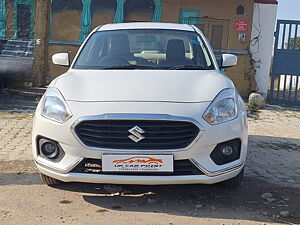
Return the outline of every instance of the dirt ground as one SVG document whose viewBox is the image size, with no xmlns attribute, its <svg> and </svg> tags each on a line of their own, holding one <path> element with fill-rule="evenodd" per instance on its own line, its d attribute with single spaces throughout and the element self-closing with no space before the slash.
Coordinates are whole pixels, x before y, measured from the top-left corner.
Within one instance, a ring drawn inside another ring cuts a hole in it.
<svg viewBox="0 0 300 225">
<path fill-rule="evenodd" d="M 20 105 L 18 102 L 18 106 L 0 107 L 0 225 L 37 224 L 43 225 L 60 224 L 108 224 L 151 225 L 216 224 L 220 225 L 243 224 L 247 225 L 258 224 L 300 224 L 300 110 L 285 109 L 276 107 L 269 107 L 261 111 L 259 120 L 249 119 L 249 156 L 246 165 L 244 182 L 239 190 L 224 189 L 221 185 L 204 186 L 206 185 L 199 185 L 148 186 L 87 184 L 69 183 L 53 188 L 41 184 L 37 171 L 30 157 L 30 149 L 24 146 L 30 146 L 30 126 L 32 119 L 32 108 L 18 110 Z"/>
</svg>

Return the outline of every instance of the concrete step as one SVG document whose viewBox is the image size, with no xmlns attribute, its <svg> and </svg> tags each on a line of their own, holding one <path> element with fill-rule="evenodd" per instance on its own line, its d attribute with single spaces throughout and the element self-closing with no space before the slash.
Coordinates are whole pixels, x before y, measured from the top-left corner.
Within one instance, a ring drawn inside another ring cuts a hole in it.
<svg viewBox="0 0 300 225">
<path fill-rule="evenodd" d="M 41 98 L 46 90 L 46 88 L 42 88 L 32 87 L 33 88 L 19 89 L 10 89 L 12 88 L 6 89 L 2 89 L 1 92 L 6 95 L 19 96 L 30 98 Z"/>
<path fill-rule="evenodd" d="M 26 46 L 18 45 L 10 44 L 7 44 L 3 45 L 3 50 L 16 50 L 16 49 L 20 51 L 28 51 L 32 52 L 34 51 L 34 47 L 32 46 Z"/>
<path fill-rule="evenodd" d="M 34 47 L 34 46 L 35 41 L 34 40 L 30 40 L 14 39 L 7 39 L 7 44 L 18 45 L 23 46 L 27 46 Z"/>
<path fill-rule="evenodd" d="M 22 51 L 16 50 L 18 51 L 10 50 L 2 50 L 1 54 L 0 55 L 0 56 L 9 57 L 19 57 L 34 58 L 34 53 L 32 52 Z"/>
<path fill-rule="evenodd" d="M 0 39 L 0 47 L 2 51 L 0 52 L 0 56 L 6 57 L 27 58 L 34 58 L 34 47 L 35 41 L 33 40 L 13 39 Z"/>
</svg>

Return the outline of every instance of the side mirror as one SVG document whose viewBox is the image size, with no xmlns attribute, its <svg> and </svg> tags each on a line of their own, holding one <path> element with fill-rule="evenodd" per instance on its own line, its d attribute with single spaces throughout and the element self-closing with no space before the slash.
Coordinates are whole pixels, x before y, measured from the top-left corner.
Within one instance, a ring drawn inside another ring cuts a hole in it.
<svg viewBox="0 0 300 225">
<path fill-rule="evenodd" d="M 56 53 L 58 54 L 54 54 L 52 57 L 52 60 L 53 64 L 63 66 L 69 67 L 70 65 L 69 58 L 69 54 L 67 53 Z"/>
<path fill-rule="evenodd" d="M 221 61 L 220 63 L 219 61 L 219 65 L 220 69 L 224 69 L 232 67 L 236 65 L 237 63 L 237 56 L 232 54 L 222 54 Z"/>
</svg>

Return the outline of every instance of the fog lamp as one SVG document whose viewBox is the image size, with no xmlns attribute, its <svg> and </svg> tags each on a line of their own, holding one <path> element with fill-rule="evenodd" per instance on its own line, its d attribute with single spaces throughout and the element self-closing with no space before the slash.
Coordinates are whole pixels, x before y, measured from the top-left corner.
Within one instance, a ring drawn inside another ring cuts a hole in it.
<svg viewBox="0 0 300 225">
<path fill-rule="evenodd" d="M 43 143 L 41 147 L 41 150 L 42 154 L 48 158 L 52 159 L 56 157 L 59 153 L 59 151 L 57 145 L 55 143 L 48 141 L 44 143 Z"/>
<path fill-rule="evenodd" d="M 240 139 L 234 139 L 229 141 L 228 141 L 218 144 L 214 149 L 210 155 L 210 156 L 214 163 L 218 165 L 222 165 L 233 162 L 234 161 L 239 159 L 241 155 L 241 143 Z"/>
<path fill-rule="evenodd" d="M 230 146 L 224 146 L 222 149 L 222 153 L 226 156 L 230 156 L 233 152 L 233 148 Z"/>
<path fill-rule="evenodd" d="M 57 162 L 61 160 L 65 154 L 63 150 L 57 142 L 47 138 L 39 137 L 38 138 L 38 146 L 39 146 L 38 150 L 38 154 L 45 158 L 46 158 L 52 161 Z"/>
</svg>

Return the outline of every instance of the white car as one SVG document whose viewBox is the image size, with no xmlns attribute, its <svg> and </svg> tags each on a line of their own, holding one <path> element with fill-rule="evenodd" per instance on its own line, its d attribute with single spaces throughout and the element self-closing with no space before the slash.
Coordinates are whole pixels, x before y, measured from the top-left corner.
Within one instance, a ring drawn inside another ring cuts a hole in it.
<svg viewBox="0 0 300 225">
<path fill-rule="evenodd" d="M 104 25 L 95 29 L 82 45 L 71 66 L 67 52 L 53 55 L 53 63 L 70 67 L 67 72 L 52 81 L 37 108 L 34 121 L 32 142 L 34 159 L 45 184 L 54 185 L 63 182 L 77 182 L 150 185 L 179 184 L 212 184 L 222 182 L 228 186 L 235 187 L 241 183 L 247 152 L 248 135 L 246 114 L 244 104 L 232 81 L 221 73 L 219 69 L 234 66 L 237 62 L 237 56 L 225 54 L 218 64 L 211 47 L 206 38 L 197 27 L 188 25 L 157 23 L 128 23 Z"/>
</svg>

